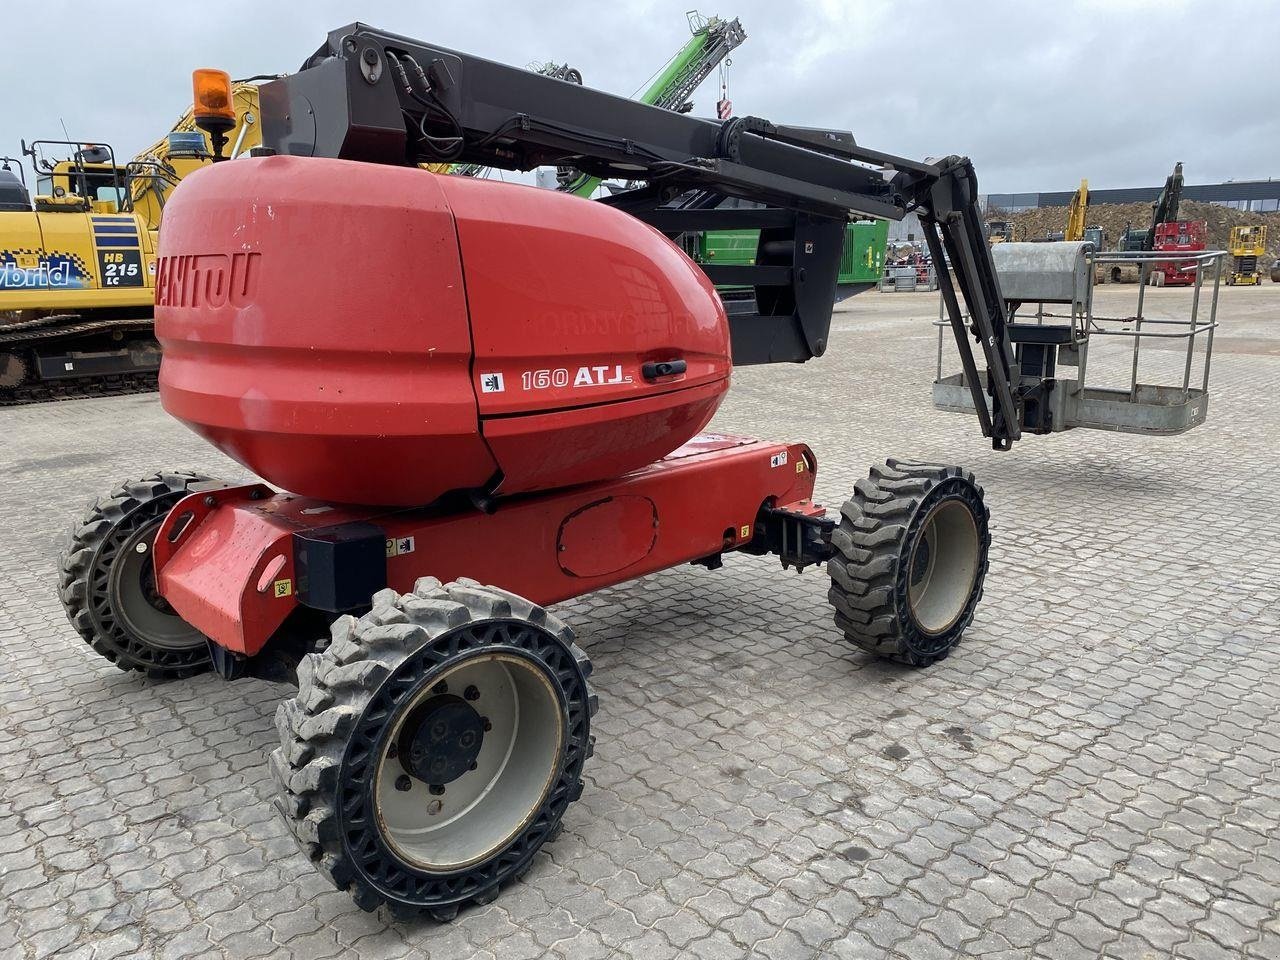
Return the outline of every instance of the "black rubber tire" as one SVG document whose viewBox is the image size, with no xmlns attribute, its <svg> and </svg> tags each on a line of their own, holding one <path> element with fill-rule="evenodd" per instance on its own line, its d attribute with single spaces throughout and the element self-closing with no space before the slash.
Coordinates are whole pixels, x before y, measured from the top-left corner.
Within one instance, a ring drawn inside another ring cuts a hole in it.
<svg viewBox="0 0 1280 960">
<path fill-rule="evenodd" d="M 177 501 L 188 494 L 190 485 L 210 478 L 183 471 L 163 471 L 139 480 L 127 481 L 90 504 L 82 518 L 73 526 L 60 552 L 58 594 L 70 623 L 92 649 L 122 670 L 142 672 L 154 680 L 187 677 L 203 672 L 211 665 L 207 648 L 203 645 L 180 651 L 155 647 L 126 628 L 114 610 L 107 587 L 111 568 L 120 548 L 138 528 L 168 512 Z"/>
<path fill-rule="evenodd" d="M 827 564 L 831 582 L 829 599 L 835 609 L 835 622 L 849 642 L 874 655 L 921 668 L 947 657 L 971 622 L 982 595 L 990 545 L 989 516 L 982 490 L 971 473 L 957 466 L 888 460 L 884 466 L 872 466 L 868 479 L 858 481 L 852 498 L 843 505 L 841 520 L 831 539 L 835 552 Z M 909 599 L 909 569 L 915 545 L 924 533 L 925 521 L 942 502 L 955 500 L 966 507 L 975 526 L 978 557 L 972 584 L 958 616 L 942 631 L 930 633 L 918 622 Z"/>
<path fill-rule="evenodd" d="M 281 704 L 275 718 L 282 745 L 272 753 L 271 767 L 279 789 L 276 806 L 301 849 L 338 888 L 349 892 L 360 907 L 370 912 L 385 904 L 398 917 L 428 916 L 439 921 L 451 920 L 462 906 L 493 901 L 502 886 L 525 875 L 538 848 L 559 834 L 564 810 L 582 794 L 581 767 L 594 750 L 589 728 L 598 703 L 588 681 L 592 665 L 566 625 L 541 607 L 505 591 L 464 579 L 443 586 L 436 578 L 422 578 L 411 593 L 402 596 L 389 589 L 375 594 L 372 610 L 358 619 L 344 615 L 333 624 L 331 641 L 319 652 L 307 655 L 298 667 L 298 696 Z M 502 849 L 476 864 L 451 873 L 423 872 L 396 855 L 382 833 L 373 798 L 372 758 L 378 757 L 401 708 L 420 690 L 473 651 L 515 643 L 523 653 L 546 663 L 560 687 L 567 721 L 558 770 L 540 808 L 525 828 Z"/>
</svg>

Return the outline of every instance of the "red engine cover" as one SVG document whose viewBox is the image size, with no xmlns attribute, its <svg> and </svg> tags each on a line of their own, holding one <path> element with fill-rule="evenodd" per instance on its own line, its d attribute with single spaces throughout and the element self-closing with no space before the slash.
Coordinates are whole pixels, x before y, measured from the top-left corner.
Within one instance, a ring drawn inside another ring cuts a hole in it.
<svg viewBox="0 0 1280 960">
<path fill-rule="evenodd" d="M 653 462 L 683 444 L 709 421 L 729 385 L 730 357 L 727 319 L 712 284 L 676 246 L 650 227 L 602 204 L 528 187 L 333 160 L 275 157 L 217 164 L 186 179 L 166 206 L 157 279 L 156 330 L 164 350 L 159 384 L 165 409 L 265 479 L 298 494 L 338 502 L 396 505 L 427 504 L 447 491 L 482 487 L 501 476 L 501 492 L 520 492 L 611 478 Z M 645 379 L 645 363 L 683 359 L 686 372 Z"/>
</svg>

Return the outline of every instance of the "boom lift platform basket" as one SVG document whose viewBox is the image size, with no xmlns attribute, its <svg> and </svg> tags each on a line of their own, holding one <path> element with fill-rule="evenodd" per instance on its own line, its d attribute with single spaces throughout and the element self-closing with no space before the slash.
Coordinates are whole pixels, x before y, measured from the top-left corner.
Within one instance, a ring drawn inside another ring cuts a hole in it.
<svg viewBox="0 0 1280 960">
<path fill-rule="evenodd" d="M 1183 318 L 1150 317 L 1145 311 L 1146 282 L 1163 254 L 1149 251 L 1095 252 L 1087 241 L 1058 243 L 1005 243 L 991 250 L 1009 312 L 1008 328 L 1021 381 L 1018 387 L 1026 403 L 1024 429 L 1038 433 L 1059 432 L 1079 427 L 1151 435 L 1179 434 L 1203 423 L 1207 416 L 1209 379 L 1224 252 L 1206 251 L 1186 255 L 1195 278 L 1189 315 Z M 1136 287 L 1136 311 L 1130 316 L 1101 316 L 1095 312 L 1091 279 L 1098 268 L 1108 271 L 1115 265 L 1137 267 L 1141 282 Z M 1086 379 L 1093 338 L 1128 338 L 1131 342 L 1128 385 L 1121 387 L 1090 386 Z M 938 329 L 937 371 L 933 389 L 934 407 L 951 412 L 974 413 L 973 395 L 964 372 L 944 375 L 944 330 L 951 322 L 940 318 L 933 323 Z M 1144 341 L 1151 345 L 1159 342 L 1186 343 L 1180 383 L 1139 383 L 1139 369 Z M 1018 309 L 1035 306 L 1034 316 L 1022 321 L 1015 319 Z M 1058 366 L 1077 368 L 1076 378 L 1059 377 Z M 1067 313 L 1046 311 L 1046 305 L 1066 305 Z M 1196 344 L 1205 345 L 1196 371 Z M 1211 279 L 1211 290 L 1205 291 L 1207 273 Z"/>
</svg>

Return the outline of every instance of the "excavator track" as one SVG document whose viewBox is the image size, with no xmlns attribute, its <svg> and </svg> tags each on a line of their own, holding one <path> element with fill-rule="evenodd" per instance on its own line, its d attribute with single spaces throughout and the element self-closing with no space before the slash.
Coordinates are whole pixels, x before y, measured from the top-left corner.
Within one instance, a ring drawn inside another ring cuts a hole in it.
<svg viewBox="0 0 1280 960">
<path fill-rule="evenodd" d="M 76 349 L 116 348 L 145 341 L 145 345 L 160 350 L 151 335 L 152 322 L 149 317 L 102 317 L 88 318 L 74 314 L 57 314 L 32 318 L 14 319 L 0 324 L 0 408 L 63 400 L 153 392 L 158 387 L 158 373 L 155 369 L 106 373 L 89 373 L 83 376 L 49 379 L 39 378 L 36 352 L 51 346 L 51 342 L 63 340 Z M 83 340 L 96 335 L 102 342 Z"/>
<path fill-rule="evenodd" d="M 149 329 L 153 322 L 149 319 L 130 318 L 126 319 L 86 319 L 76 315 L 54 315 L 0 325 L 0 344 L 15 343 L 21 344 L 34 340 L 44 340 L 76 337 L 91 333 L 113 330 L 124 332 L 141 332 Z"/>
<path fill-rule="evenodd" d="M 10 407 L 38 403 L 154 392 L 158 389 L 158 372 L 133 373 L 50 381 L 42 380 L 33 381 L 11 389 L 0 388 L 0 407 Z"/>
</svg>

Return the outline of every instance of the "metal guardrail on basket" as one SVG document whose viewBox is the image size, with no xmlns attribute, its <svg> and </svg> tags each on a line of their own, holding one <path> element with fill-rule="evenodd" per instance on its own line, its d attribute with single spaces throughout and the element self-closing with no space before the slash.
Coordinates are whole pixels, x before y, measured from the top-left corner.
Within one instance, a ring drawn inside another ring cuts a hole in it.
<svg viewBox="0 0 1280 960">
<path fill-rule="evenodd" d="M 1010 334 L 1025 389 L 1025 429 L 1031 432 L 1055 432 L 1079 427 L 1145 434 L 1177 434 L 1203 423 L 1207 415 L 1209 381 L 1224 251 L 1178 252 L 1176 261 L 1195 273 L 1189 317 L 1177 319 L 1146 316 L 1146 288 L 1154 264 L 1172 259 L 1168 252 L 1094 252 L 1089 243 L 1006 243 L 992 247 L 1003 295 L 1010 308 Z M 1101 316 L 1094 312 L 1093 283 L 1096 268 L 1119 263 L 1138 267 L 1135 313 L 1127 316 Z M 1090 341 L 1096 337 L 1127 337 L 1133 340 L 1127 387 L 1087 386 Z M 1187 341 L 1180 383 L 1139 383 L 1139 362 L 1144 342 L 1181 339 Z M 951 326 L 939 309 L 937 371 L 933 389 L 935 407 L 952 412 L 974 413 L 972 395 L 962 373 L 944 375 L 945 329 Z M 1196 346 L 1203 336 L 1202 369 L 1194 377 Z M 1076 379 L 1056 376 L 1058 366 L 1078 368 Z M 1034 304 L 1035 316 L 1019 321 L 1016 312 Z M 1045 305 L 1068 305 L 1068 312 L 1050 312 Z M 1046 376 L 1047 389 L 1030 392 Z M 1206 281 L 1213 282 L 1206 309 Z"/>
</svg>

